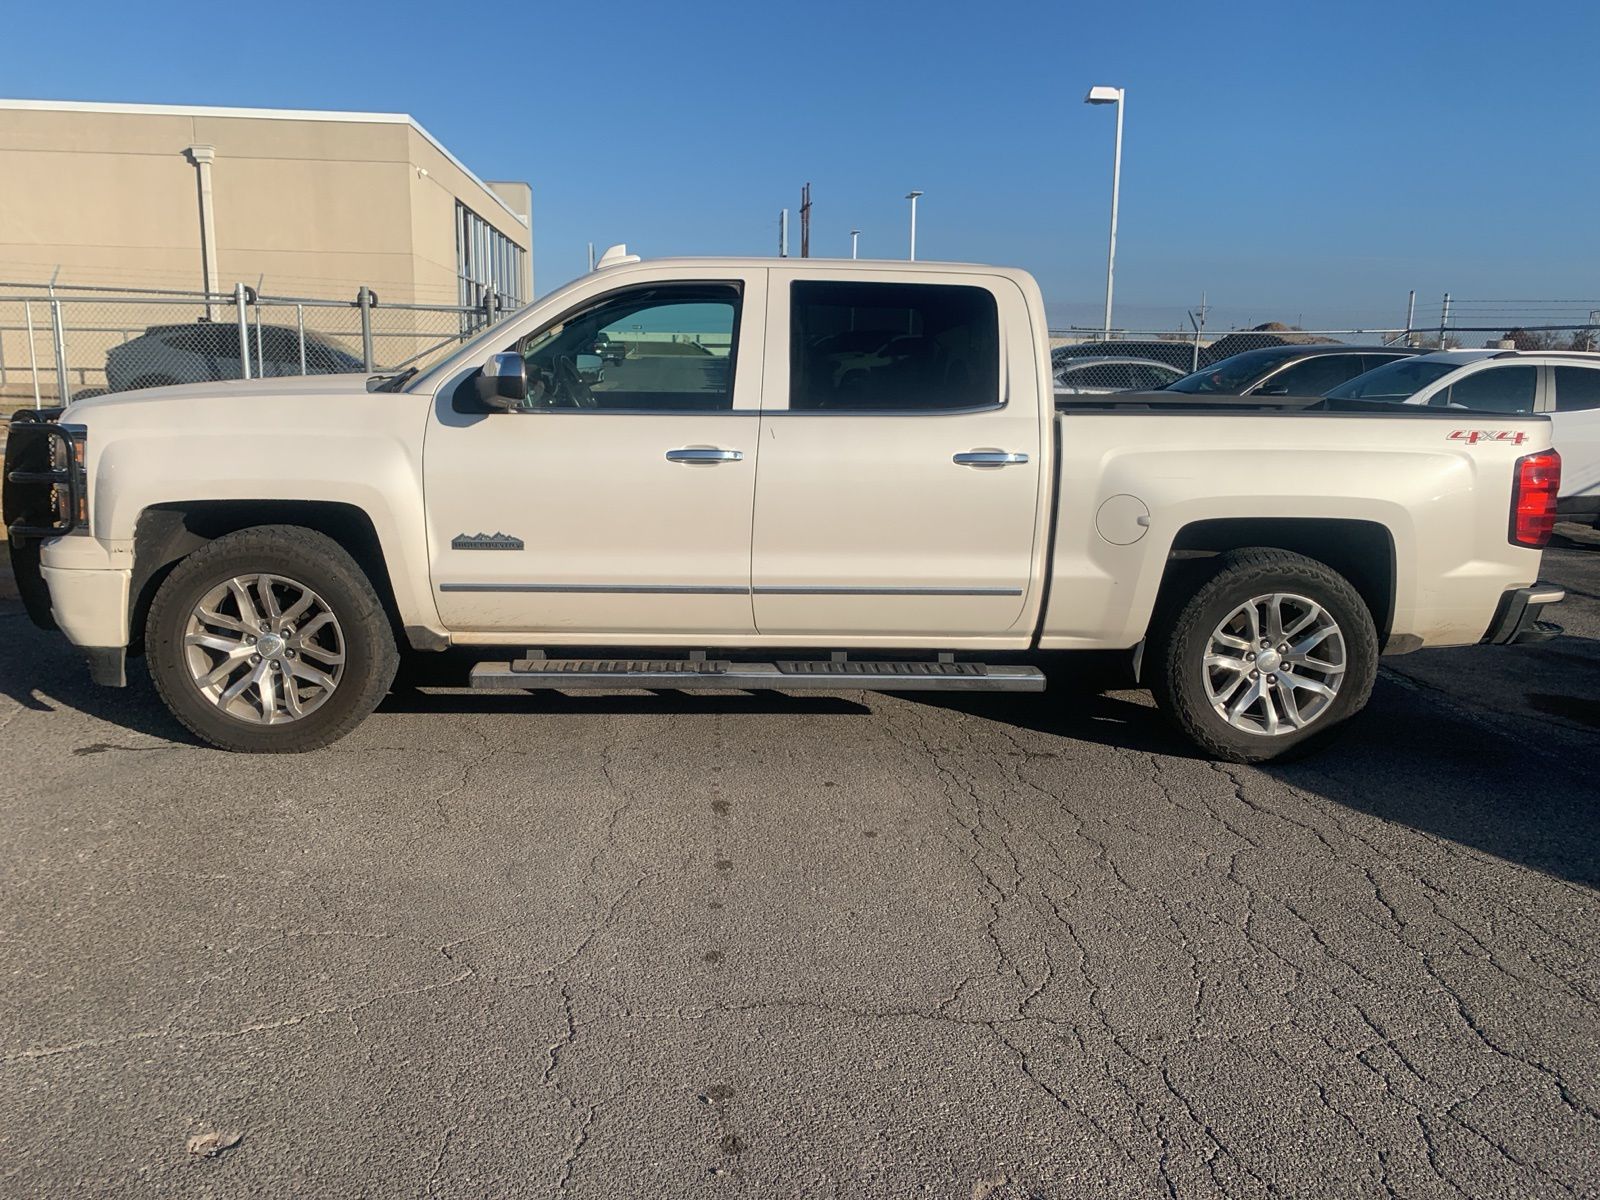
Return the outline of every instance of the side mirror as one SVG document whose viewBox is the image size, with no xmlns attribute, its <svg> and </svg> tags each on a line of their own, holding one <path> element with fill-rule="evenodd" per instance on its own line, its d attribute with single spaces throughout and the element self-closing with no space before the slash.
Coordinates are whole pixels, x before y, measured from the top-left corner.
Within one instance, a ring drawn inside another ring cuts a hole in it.
<svg viewBox="0 0 1600 1200">
<path fill-rule="evenodd" d="M 522 408 L 526 400 L 528 389 L 528 381 L 526 363 L 520 354 L 507 352 L 494 355 L 480 370 L 474 378 L 477 399 L 488 407 L 501 410 L 516 410 Z"/>
</svg>

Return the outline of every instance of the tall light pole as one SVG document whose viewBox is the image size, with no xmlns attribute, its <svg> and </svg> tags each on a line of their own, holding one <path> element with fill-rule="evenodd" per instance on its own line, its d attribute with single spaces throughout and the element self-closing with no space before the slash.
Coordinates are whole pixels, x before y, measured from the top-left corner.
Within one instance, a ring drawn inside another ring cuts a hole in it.
<svg viewBox="0 0 1600 1200">
<path fill-rule="evenodd" d="M 1120 186 L 1125 88 L 1100 85 L 1091 87 L 1084 101 L 1091 105 L 1115 104 L 1116 108 L 1116 127 L 1106 293 L 1104 332 L 1108 339 L 1111 332 L 1117 223 Z"/>
<path fill-rule="evenodd" d="M 858 241 L 860 232 L 859 228 L 850 230 L 851 242 L 851 257 L 853 260 L 858 258 Z"/>
<path fill-rule="evenodd" d="M 910 201 L 910 235 L 909 258 L 912 262 L 916 260 L 916 225 L 917 199 L 924 194 L 922 191 L 914 190 L 907 193 L 905 198 Z"/>
</svg>

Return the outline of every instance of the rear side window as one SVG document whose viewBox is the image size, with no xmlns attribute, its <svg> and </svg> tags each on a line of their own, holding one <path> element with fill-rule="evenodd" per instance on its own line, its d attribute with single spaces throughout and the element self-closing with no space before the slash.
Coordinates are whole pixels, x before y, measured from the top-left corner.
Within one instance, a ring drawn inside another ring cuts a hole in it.
<svg viewBox="0 0 1600 1200">
<path fill-rule="evenodd" d="M 1132 367 L 1128 364 L 1086 362 L 1057 370 L 1055 378 L 1057 388 L 1064 391 L 1124 390 L 1134 387 Z"/>
<path fill-rule="evenodd" d="M 1477 411 L 1512 413 L 1530 413 L 1534 411 L 1537 378 L 1537 368 L 1532 366 L 1501 366 L 1487 368 L 1467 376 L 1450 386 L 1430 401 L 1431 405 L 1468 408 Z"/>
<path fill-rule="evenodd" d="M 1362 361 L 1360 355 L 1328 354 L 1308 358 L 1288 368 L 1267 380 L 1261 389 L 1262 393 L 1298 396 L 1318 396 L 1362 373 Z"/>
<path fill-rule="evenodd" d="M 1600 408 L 1600 368 L 1576 367 L 1555 367 L 1555 408 L 1557 412 L 1591 410 Z"/>
<path fill-rule="evenodd" d="M 791 290 L 791 410 L 865 411 L 975 408 L 999 404 L 999 337 L 997 305 L 985 288 L 953 285 L 796 281 Z"/>
</svg>

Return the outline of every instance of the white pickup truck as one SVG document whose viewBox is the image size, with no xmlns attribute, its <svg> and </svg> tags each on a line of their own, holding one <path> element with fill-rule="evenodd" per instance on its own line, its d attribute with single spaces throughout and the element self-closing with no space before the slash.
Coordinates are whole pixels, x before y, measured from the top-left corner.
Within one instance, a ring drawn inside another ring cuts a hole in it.
<svg viewBox="0 0 1600 1200">
<path fill-rule="evenodd" d="M 613 253 L 594 271 L 490 329 L 423 372 L 379 378 L 321 376 L 168 387 L 80 400 L 59 413 L 20 414 L 12 427 L 5 484 L 12 557 L 32 615 L 84 649 L 96 682 L 122 685 L 127 653 L 144 653 L 156 687 L 177 718 L 209 744 L 237 751 L 306 751 L 348 733 L 391 689 L 401 654 L 473 647 L 472 687 L 953 690 L 1040 690 L 1072 651 L 1127 650 L 1164 709 L 1212 756 L 1263 761 L 1322 737 L 1364 706 L 1381 653 L 1548 636 L 1539 611 L 1563 594 L 1536 582 L 1560 480 L 1547 418 L 1329 402 L 1142 396 L 1057 414 L 1043 301 L 1033 278 L 1017 269 L 930 263 L 638 258 Z"/>
</svg>

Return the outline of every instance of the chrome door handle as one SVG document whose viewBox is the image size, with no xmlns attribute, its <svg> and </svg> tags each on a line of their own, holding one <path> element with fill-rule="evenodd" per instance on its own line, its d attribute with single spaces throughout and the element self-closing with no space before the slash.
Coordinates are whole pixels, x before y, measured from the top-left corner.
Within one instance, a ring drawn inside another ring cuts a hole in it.
<svg viewBox="0 0 1600 1200">
<path fill-rule="evenodd" d="M 721 462 L 741 461 L 743 456 L 740 450 L 694 447 L 667 450 L 665 457 L 668 461 L 696 464 L 713 464 Z"/>
<path fill-rule="evenodd" d="M 981 467 L 997 467 L 1016 464 L 1026 464 L 1029 460 L 1027 453 L 992 451 L 983 450 L 956 453 L 951 460 L 958 465 Z"/>
</svg>

